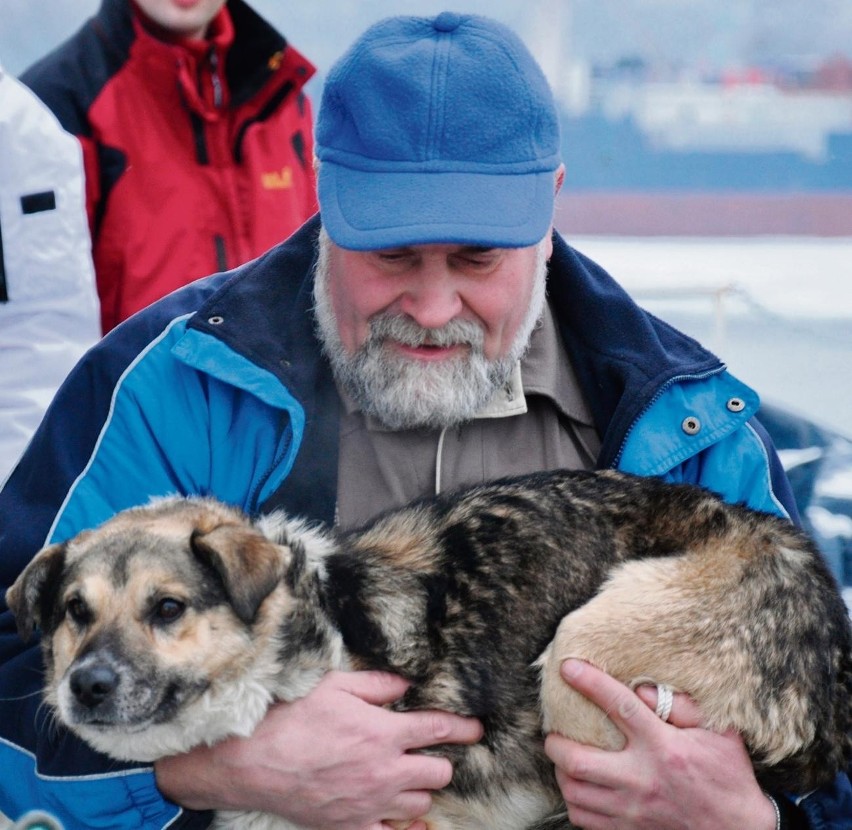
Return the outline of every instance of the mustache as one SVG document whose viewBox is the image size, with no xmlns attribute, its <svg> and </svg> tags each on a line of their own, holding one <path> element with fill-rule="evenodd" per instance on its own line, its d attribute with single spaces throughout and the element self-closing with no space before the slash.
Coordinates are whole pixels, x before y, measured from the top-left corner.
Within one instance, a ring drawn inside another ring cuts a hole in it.
<svg viewBox="0 0 852 830">
<path fill-rule="evenodd" d="M 480 324 L 470 320 L 455 319 L 438 328 L 424 328 L 406 315 L 383 313 L 370 319 L 369 333 L 366 347 L 379 346 L 389 339 L 401 344 L 412 347 L 427 345 L 442 347 L 461 345 L 468 345 L 476 349 L 481 349 L 484 343 L 484 331 Z"/>
</svg>

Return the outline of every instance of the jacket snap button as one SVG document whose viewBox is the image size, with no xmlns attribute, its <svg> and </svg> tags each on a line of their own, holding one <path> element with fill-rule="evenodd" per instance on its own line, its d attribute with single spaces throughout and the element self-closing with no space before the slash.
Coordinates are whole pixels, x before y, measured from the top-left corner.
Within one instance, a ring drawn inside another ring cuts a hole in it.
<svg viewBox="0 0 852 830">
<path fill-rule="evenodd" d="M 208 318 L 208 323 L 211 325 L 219 325 L 224 323 L 224 317 L 217 315 L 215 315 Z"/>
<path fill-rule="evenodd" d="M 745 402 L 740 398 L 734 397 L 727 401 L 726 405 L 728 410 L 732 412 L 741 412 L 745 407 Z"/>
<path fill-rule="evenodd" d="M 698 433 L 702 427 L 699 419 L 693 416 L 689 416 L 684 419 L 681 426 L 684 432 L 689 435 L 694 435 Z"/>
</svg>

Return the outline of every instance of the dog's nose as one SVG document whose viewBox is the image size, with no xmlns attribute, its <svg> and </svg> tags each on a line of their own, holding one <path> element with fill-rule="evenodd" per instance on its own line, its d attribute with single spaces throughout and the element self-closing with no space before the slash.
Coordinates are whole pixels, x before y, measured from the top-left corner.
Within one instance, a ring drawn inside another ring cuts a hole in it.
<svg viewBox="0 0 852 830">
<path fill-rule="evenodd" d="M 75 670 L 70 677 L 70 688 L 76 699 L 86 707 L 92 708 L 100 704 L 112 694 L 118 684 L 118 675 L 113 669 L 106 665 L 100 664 Z"/>
</svg>

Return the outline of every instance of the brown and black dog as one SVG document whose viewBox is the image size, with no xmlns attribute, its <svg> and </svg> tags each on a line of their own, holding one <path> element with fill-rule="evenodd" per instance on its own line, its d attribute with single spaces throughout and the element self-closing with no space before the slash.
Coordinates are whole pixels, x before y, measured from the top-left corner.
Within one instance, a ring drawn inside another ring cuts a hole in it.
<svg viewBox="0 0 852 830">
<path fill-rule="evenodd" d="M 343 534 L 310 526 L 277 513 L 253 520 L 234 509 L 204 498 L 167 498 L 117 515 L 99 528 L 42 550 L 6 594 L 24 637 L 40 627 L 47 668 L 46 699 L 59 720 L 97 749 L 117 758 L 146 761 L 253 730 L 271 702 L 302 697 L 332 668 L 373 668 L 396 672 L 413 682 L 398 708 L 440 708 L 482 719 L 486 735 L 478 745 L 440 747 L 455 765 L 453 784 L 436 796 L 427 820 L 433 830 L 493 830 L 569 826 L 543 745 L 543 729 L 614 749 L 623 738 L 603 713 L 559 680 L 559 664 L 567 655 L 587 659 L 628 684 L 642 680 L 669 684 L 696 699 L 711 729 L 735 729 L 744 735 L 759 781 L 767 789 L 806 792 L 830 780 L 851 761 L 852 638 L 846 606 L 812 542 L 785 520 L 725 503 L 702 489 L 610 472 L 588 473 L 559 471 L 501 481 L 428 499 L 386 514 L 359 531 Z M 272 816 L 219 814 L 221 826 L 292 828 Z"/>
</svg>

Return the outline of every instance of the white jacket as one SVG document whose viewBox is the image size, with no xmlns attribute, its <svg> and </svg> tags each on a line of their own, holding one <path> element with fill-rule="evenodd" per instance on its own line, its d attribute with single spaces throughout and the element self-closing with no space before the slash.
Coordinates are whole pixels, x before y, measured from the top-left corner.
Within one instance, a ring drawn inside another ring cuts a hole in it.
<svg viewBox="0 0 852 830">
<path fill-rule="evenodd" d="M 0 67 L 0 484 L 14 467 L 62 380 L 79 358 L 100 336 L 99 309 L 85 206 L 82 149 L 76 138 L 63 130 L 54 116 L 35 95 Z"/>
</svg>

